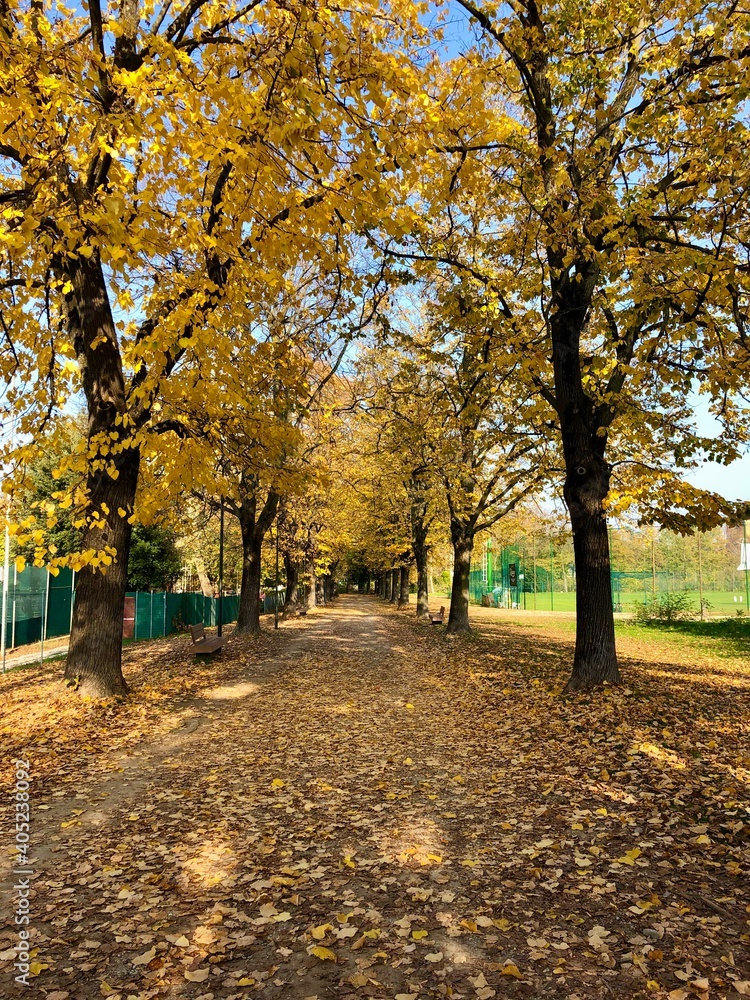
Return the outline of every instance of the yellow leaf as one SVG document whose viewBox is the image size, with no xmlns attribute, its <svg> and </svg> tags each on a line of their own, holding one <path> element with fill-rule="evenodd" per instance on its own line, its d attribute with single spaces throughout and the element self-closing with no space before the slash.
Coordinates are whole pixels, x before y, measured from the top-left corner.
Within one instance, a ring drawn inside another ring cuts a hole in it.
<svg viewBox="0 0 750 1000">
<path fill-rule="evenodd" d="M 517 966 L 512 962 L 508 961 L 501 970 L 501 975 L 511 976 L 518 979 L 522 979 L 523 978 Z"/>
<path fill-rule="evenodd" d="M 108 985 L 105 980 L 100 983 L 100 991 L 103 996 L 107 997 L 112 995 L 117 991 Z"/>
<path fill-rule="evenodd" d="M 405 707 L 409 710 L 414 710 L 414 705 L 410 703 L 406 703 Z"/>
<path fill-rule="evenodd" d="M 279 789 L 284 787 L 284 781 L 278 778 L 274 778 L 271 784 L 273 788 L 279 788 Z"/>
<path fill-rule="evenodd" d="M 325 936 L 326 932 L 333 929 L 332 925 L 329 923 L 319 925 L 313 928 L 310 934 L 317 940 L 322 940 Z"/>
<path fill-rule="evenodd" d="M 308 953 L 316 957 L 322 961 L 327 961 L 337 962 L 337 955 L 330 949 L 320 946 L 313 946 L 308 949 Z"/>
<path fill-rule="evenodd" d="M 24 570 L 26 565 L 26 561 L 24 557 L 19 555 L 15 559 L 15 565 L 17 573 L 22 573 Z"/>
<path fill-rule="evenodd" d="M 243 977 L 237 981 L 237 986 L 251 986 L 256 984 L 256 980 L 250 977 Z"/>
<path fill-rule="evenodd" d="M 35 962 L 31 962 L 29 966 L 29 971 L 31 975 L 35 977 L 39 975 L 44 969 L 48 969 L 49 965 L 45 963 Z"/>
<path fill-rule="evenodd" d="M 412 932 L 412 938 L 417 941 L 421 940 L 429 935 L 427 930 L 416 930 Z"/>
<path fill-rule="evenodd" d="M 624 864 L 631 866 L 635 865 L 635 861 L 642 853 L 639 848 L 635 848 L 625 852 L 625 855 L 617 859 L 618 862 Z"/>
</svg>

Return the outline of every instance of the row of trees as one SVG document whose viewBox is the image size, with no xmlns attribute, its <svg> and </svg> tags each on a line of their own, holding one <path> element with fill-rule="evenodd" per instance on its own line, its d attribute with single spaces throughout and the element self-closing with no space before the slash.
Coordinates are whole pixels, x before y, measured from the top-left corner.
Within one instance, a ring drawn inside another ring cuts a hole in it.
<svg viewBox="0 0 750 1000">
<path fill-rule="evenodd" d="M 413 4 L 354 3 L 344 11 L 294 1 L 108 6 L 92 0 L 87 13 L 9 0 L 0 10 L 4 278 L 0 290 L 5 409 L 15 431 L 5 456 L 21 470 L 44 445 L 54 415 L 79 393 L 86 402 L 86 443 L 59 470 L 73 478 L 18 534 L 40 563 L 69 561 L 80 573 L 66 675 L 89 695 L 121 693 L 120 620 L 133 525 L 194 494 L 236 516 L 244 547 L 239 630 L 257 629 L 262 541 L 283 506 L 291 576 L 300 562 L 325 573 L 354 545 L 372 569 L 391 568 L 414 556 L 421 582 L 433 519 L 448 523 L 456 563 L 449 629 L 467 629 L 467 583 L 473 541 L 547 482 L 561 486 L 573 530 L 579 615 L 571 688 L 619 679 L 611 611 L 607 514 L 632 507 L 668 526 L 704 526 L 738 513 L 717 497 L 689 489 L 675 473 L 704 454 L 729 461 L 743 448 L 750 424 L 740 407 L 750 359 L 747 325 L 747 138 L 744 82 L 750 52 L 746 17 L 731 1 L 671 4 L 645 0 L 620 8 L 525 0 L 497 7 L 456 0 L 464 21 L 460 54 L 444 56 L 439 25 L 450 6 Z M 60 557 L 46 541 L 58 508 L 74 510 L 82 541 L 77 555 Z M 696 431 L 689 396 L 699 382 L 725 432 L 708 441 Z M 346 480 L 345 457 L 370 455 L 373 468 Z M 354 368 L 344 362 L 346 346 L 368 333 Z"/>
</svg>

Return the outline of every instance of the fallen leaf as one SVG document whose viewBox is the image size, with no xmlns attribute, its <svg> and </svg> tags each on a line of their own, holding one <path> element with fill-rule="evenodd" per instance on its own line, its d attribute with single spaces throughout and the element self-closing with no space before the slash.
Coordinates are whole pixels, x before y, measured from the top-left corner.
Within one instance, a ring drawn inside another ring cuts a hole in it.
<svg viewBox="0 0 750 1000">
<path fill-rule="evenodd" d="M 189 981 L 199 983 L 203 982 L 209 977 L 210 971 L 209 969 L 201 969 L 194 972 L 188 971 L 184 971 L 184 977 Z"/>
<path fill-rule="evenodd" d="M 308 953 L 321 960 L 322 961 L 327 961 L 337 962 L 337 955 L 330 949 L 322 946 L 312 946 L 307 949 Z"/>
</svg>

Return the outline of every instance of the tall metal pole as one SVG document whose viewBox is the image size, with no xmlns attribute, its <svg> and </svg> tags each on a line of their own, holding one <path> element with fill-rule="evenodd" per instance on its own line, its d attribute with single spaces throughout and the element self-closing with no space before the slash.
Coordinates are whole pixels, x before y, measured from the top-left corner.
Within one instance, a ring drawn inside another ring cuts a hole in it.
<svg viewBox="0 0 750 1000">
<path fill-rule="evenodd" d="M 219 590 L 217 614 L 217 632 L 218 636 L 222 636 L 223 626 L 223 573 L 224 551 L 224 517 L 223 496 L 220 499 L 220 526 L 219 549 Z"/>
<path fill-rule="evenodd" d="M 701 534 L 698 530 L 697 537 L 698 559 L 699 598 L 700 608 L 700 617 L 701 621 L 704 620 L 703 584 L 702 563 Z"/>
<path fill-rule="evenodd" d="M 537 611 L 537 568 L 536 545 L 536 539 L 535 534 L 532 534 L 532 550 L 533 572 L 533 609 Z"/>
<path fill-rule="evenodd" d="M 551 605 L 550 610 L 554 612 L 554 565 L 553 542 L 550 537 L 550 583 Z"/>
<path fill-rule="evenodd" d="M 44 646 L 47 630 L 49 603 L 50 577 L 49 569 L 47 569 L 46 583 L 44 600 L 42 610 L 43 615 L 41 631 L 40 652 L 40 665 L 44 660 Z"/>
<path fill-rule="evenodd" d="M 279 565 L 279 535 L 278 514 L 277 512 L 276 527 L 275 550 L 275 583 L 274 606 L 274 628 L 278 630 L 278 587 Z"/>
<path fill-rule="evenodd" d="M 9 580 L 9 564 L 10 542 L 9 527 L 7 521 L 7 512 L 6 514 L 3 585 L 2 594 L 2 622 L 1 635 L 2 657 L 2 672 L 6 673 L 7 631 L 7 612 Z"/>
</svg>

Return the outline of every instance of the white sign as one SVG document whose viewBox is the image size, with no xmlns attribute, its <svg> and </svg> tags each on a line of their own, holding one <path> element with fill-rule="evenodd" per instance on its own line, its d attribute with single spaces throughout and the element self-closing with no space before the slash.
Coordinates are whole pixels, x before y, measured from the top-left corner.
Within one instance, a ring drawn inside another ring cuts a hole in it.
<svg viewBox="0 0 750 1000">
<path fill-rule="evenodd" d="M 741 551 L 740 558 L 740 565 L 736 568 L 740 571 L 746 571 L 750 570 L 750 543 L 741 543 L 740 547 Z"/>
</svg>

